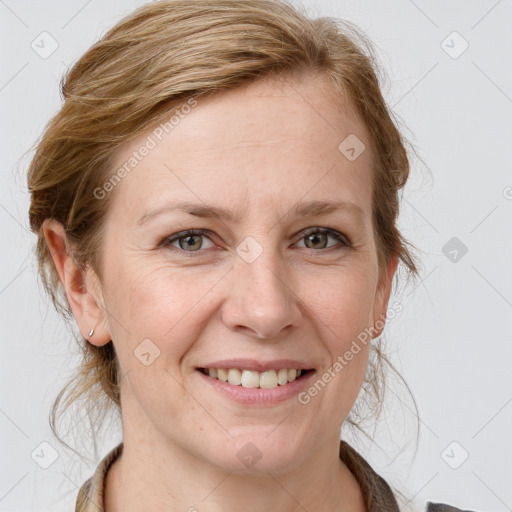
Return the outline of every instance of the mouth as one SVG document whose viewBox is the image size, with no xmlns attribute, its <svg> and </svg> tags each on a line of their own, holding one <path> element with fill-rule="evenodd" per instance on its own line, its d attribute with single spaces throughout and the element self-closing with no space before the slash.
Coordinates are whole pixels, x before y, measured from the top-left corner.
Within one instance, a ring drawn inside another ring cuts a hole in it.
<svg viewBox="0 0 512 512">
<path fill-rule="evenodd" d="M 269 389 L 273 389 L 285 386 L 296 381 L 304 379 L 310 374 L 314 372 L 314 369 L 308 368 L 284 368 L 261 371 L 237 368 L 197 368 L 197 370 L 210 378 L 230 385 L 234 387 Z"/>
</svg>

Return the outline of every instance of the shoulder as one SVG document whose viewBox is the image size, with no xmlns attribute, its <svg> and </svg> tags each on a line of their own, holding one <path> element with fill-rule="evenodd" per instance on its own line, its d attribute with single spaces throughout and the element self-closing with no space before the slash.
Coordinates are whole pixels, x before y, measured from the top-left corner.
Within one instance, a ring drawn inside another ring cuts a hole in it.
<svg viewBox="0 0 512 512">
<path fill-rule="evenodd" d="M 103 512 L 103 499 L 105 478 L 108 470 L 115 460 L 119 458 L 123 450 L 123 443 L 121 442 L 108 453 L 103 458 L 98 465 L 93 475 L 87 480 L 83 484 L 78 493 L 75 505 L 75 512 Z"/>
<path fill-rule="evenodd" d="M 464 510 L 447 504 L 441 503 L 439 503 L 427 502 L 426 512 L 476 512 L 474 511 Z"/>
<path fill-rule="evenodd" d="M 391 512 L 400 512 L 401 509 L 396 499 L 392 490 L 385 480 L 375 472 L 368 462 L 352 447 L 342 439 L 340 442 L 340 457 L 354 475 L 360 485 L 365 499 L 368 512 L 378 512 L 382 511 Z M 462 509 L 443 503 L 436 503 L 428 501 L 426 507 L 425 512 L 477 512 Z"/>
</svg>

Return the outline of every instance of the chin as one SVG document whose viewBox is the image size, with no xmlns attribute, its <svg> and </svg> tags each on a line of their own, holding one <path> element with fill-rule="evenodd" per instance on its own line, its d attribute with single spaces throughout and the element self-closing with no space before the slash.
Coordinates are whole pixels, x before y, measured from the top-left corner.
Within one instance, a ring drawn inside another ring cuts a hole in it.
<svg viewBox="0 0 512 512">
<path fill-rule="evenodd" d="M 215 443 L 219 450 L 215 453 L 211 453 L 210 462 L 226 471 L 232 472 L 236 474 L 246 474 L 268 476 L 268 473 L 286 473 L 295 469 L 304 459 L 305 455 L 301 449 L 304 445 L 298 441 L 291 444 L 289 436 L 269 438 L 269 431 L 265 428 L 265 432 L 242 436 L 230 440 L 227 446 L 222 443 Z"/>
</svg>

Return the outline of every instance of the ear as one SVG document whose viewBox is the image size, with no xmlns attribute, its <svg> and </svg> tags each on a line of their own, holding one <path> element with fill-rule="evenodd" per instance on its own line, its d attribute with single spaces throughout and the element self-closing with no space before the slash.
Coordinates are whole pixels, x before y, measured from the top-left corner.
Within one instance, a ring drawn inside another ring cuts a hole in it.
<svg viewBox="0 0 512 512">
<path fill-rule="evenodd" d="M 67 298 L 80 331 L 84 337 L 92 344 L 99 346 L 106 345 L 111 339 L 107 324 L 99 280 L 93 270 L 89 266 L 85 270 L 78 265 L 70 252 L 65 230 L 61 223 L 53 219 L 47 219 L 43 224 L 43 233 L 54 263 L 66 293 Z M 89 336 L 90 331 L 94 328 L 93 334 Z"/>
<path fill-rule="evenodd" d="M 373 325 L 371 329 L 372 334 L 372 338 L 376 338 L 381 335 L 384 328 L 387 314 L 386 314 L 391 291 L 392 283 L 398 264 L 399 259 L 397 255 L 393 255 L 389 260 L 380 277 L 376 292 L 374 303 L 372 323 Z"/>
</svg>

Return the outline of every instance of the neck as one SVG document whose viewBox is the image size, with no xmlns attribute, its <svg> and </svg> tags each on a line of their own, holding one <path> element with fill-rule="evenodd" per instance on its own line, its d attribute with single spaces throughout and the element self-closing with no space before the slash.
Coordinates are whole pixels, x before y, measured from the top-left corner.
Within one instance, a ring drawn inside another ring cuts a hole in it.
<svg viewBox="0 0 512 512">
<path fill-rule="evenodd" d="M 145 512 L 149 510 L 165 510 L 169 512 L 223 512 L 227 510 L 294 512 L 309 510 L 327 510 L 349 512 L 366 512 L 362 492 L 354 476 L 339 456 L 340 446 L 339 432 L 334 433 L 313 449 L 310 447 L 301 453 L 301 444 L 291 441 L 282 451 L 297 460 L 287 461 L 279 458 L 279 444 L 268 443 L 267 450 L 274 450 L 267 459 L 263 458 L 252 470 L 240 471 L 239 463 L 233 471 L 227 453 L 235 450 L 234 445 L 239 432 L 233 427 L 230 432 L 219 428 L 218 441 L 214 443 L 211 433 L 209 437 L 201 434 L 202 427 L 197 427 L 197 435 L 192 439 L 189 432 L 183 433 L 186 426 L 178 422 L 172 437 L 161 432 L 133 400 L 125 400 L 122 396 L 123 451 L 107 473 L 104 490 L 104 512 Z M 272 466 L 266 468 L 265 460 L 272 461 Z M 307 435 L 302 432 L 297 432 L 300 439 Z"/>
<path fill-rule="evenodd" d="M 365 512 L 364 500 L 359 485 L 339 456 L 339 439 L 333 438 L 324 444 L 314 459 L 307 459 L 292 471 L 276 474 L 267 471 L 264 475 L 239 474 L 223 470 L 184 451 L 176 445 L 160 444 L 154 438 L 125 439 L 122 456 L 110 467 L 105 482 L 104 511 L 109 512 L 159 510 L 197 512 L 201 511 L 216 512 L 228 510 L 245 510 L 251 512 L 274 510 L 282 512 L 295 512 L 307 510 L 327 510 Z"/>
</svg>

